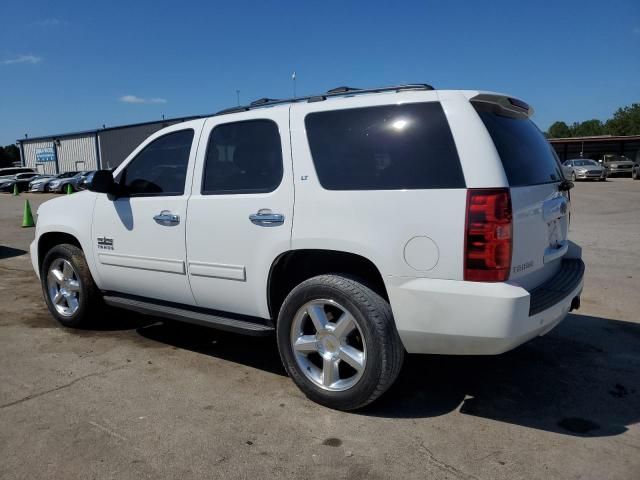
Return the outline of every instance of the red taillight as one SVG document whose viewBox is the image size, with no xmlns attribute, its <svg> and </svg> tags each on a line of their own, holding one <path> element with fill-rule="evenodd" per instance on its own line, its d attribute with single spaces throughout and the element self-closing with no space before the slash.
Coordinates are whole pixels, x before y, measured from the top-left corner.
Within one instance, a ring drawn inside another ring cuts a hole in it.
<svg viewBox="0 0 640 480">
<path fill-rule="evenodd" d="M 487 282 L 504 281 L 508 279 L 511 265 L 512 247 L 512 210 L 509 190 L 504 187 L 494 189 L 468 189 L 467 194 L 467 200 L 465 242 L 465 256 L 464 279 L 468 281 L 480 281 Z"/>
</svg>

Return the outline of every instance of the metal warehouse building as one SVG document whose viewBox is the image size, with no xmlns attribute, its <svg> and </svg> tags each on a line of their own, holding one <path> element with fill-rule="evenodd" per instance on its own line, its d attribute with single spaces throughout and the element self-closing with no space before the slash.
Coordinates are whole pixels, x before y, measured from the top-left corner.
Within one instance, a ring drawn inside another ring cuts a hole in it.
<svg viewBox="0 0 640 480">
<path fill-rule="evenodd" d="M 76 171 L 103 169 L 110 169 L 117 166 L 146 138 L 157 131 L 167 126 L 201 117 L 193 116 L 92 130 L 40 137 L 22 139 L 17 141 L 20 152 L 22 165 L 33 168 L 42 173 L 53 174 Z"/>
</svg>

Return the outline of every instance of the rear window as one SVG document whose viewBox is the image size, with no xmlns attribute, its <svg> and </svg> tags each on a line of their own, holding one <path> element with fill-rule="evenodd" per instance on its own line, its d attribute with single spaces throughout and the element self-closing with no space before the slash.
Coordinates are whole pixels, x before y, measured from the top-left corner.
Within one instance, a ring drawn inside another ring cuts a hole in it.
<svg viewBox="0 0 640 480">
<path fill-rule="evenodd" d="M 327 190 L 370 190 L 464 188 L 465 182 L 454 141 L 441 105 L 436 102 L 381 106 L 311 113 L 304 119 L 313 160 L 321 185 Z"/>
<path fill-rule="evenodd" d="M 527 118 L 517 118 L 508 116 L 496 111 L 490 103 L 475 103 L 473 104 L 489 133 L 499 154 L 510 186 L 514 187 L 557 182 L 561 181 L 563 177 L 557 157 L 552 147 L 532 121 Z"/>
</svg>

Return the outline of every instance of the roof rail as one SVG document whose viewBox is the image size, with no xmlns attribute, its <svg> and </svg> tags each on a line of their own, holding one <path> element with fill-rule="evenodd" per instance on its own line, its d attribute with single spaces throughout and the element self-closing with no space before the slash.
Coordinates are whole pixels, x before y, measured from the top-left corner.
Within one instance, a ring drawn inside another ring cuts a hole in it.
<svg viewBox="0 0 640 480">
<path fill-rule="evenodd" d="M 276 102 L 280 101 L 277 99 L 273 99 L 265 97 L 264 97 L 251 102 L 250 105 L 251 106 L 255 106 L 262 105 L 268 103 Z"/>
<path fill-rule="evenodd" d="M 362 90 L 363 89 L 345 86 L 341 86 L 329 90 L 325 93 L 331 94 L 336 93 L 346 93 L 346 92 Z"/>
<path fill-rule="evenodd" d="M 266 98 L 259 99 L 245 106 L 240 106 L 224 109 L 213 115 L 221 115 L 248 111 L 256 108 L 260 108 L 292 103 L 297 103 L 305 101 L 310 103 L 313 102 L 323 101 L 329 98 L 343 96 L 351 96 L 355 95 L 388 92 L 397 92 L 411 90 L 435 90 L 430 84 L 404 84 L 400 85 L 366 89 L 361 89 L 344 86 L 334 88 L 323 94 L 292 98 L 279 100 Z"/>
</svg>

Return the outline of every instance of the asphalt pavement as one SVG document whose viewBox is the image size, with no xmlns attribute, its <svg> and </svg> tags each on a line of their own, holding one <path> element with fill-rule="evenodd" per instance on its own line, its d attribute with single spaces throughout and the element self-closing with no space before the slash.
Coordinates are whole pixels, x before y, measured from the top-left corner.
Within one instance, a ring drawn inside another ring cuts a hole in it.
<svg viewBox="0 0 640 480">
<path fill-rule="evenodd" d="M 587 272 L 581 307 L 550 333 L 504 355 L 492 357 L 410 356 L 396 385 L 377 402 L 357 414 L 332 411 L 308 401 L 285 375 L 273 338 L 251 338 L 114 310 L 109 322 L 94 330 L 69 330 L 58 325 L 48 313 L 27 252 L 35 230 L 20 228 L 24 199 L 29 199 L 34 212 L 49 194 L 0 195 L 0 473 L 2 479 L 210 478 L 479 479 L 640 479 L 640 181 L 614 179 L 604 183 L 578 183 L 572 191 L 571 239 L 583 246 Z"/>
</svg>

